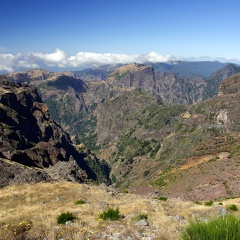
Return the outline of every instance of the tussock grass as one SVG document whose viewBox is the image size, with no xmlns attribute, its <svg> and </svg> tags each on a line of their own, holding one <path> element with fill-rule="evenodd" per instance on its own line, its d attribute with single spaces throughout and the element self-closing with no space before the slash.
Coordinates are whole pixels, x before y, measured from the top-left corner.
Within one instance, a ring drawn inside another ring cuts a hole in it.
<svg viewBox="0 0 240 240">
<path fill-rule="evenodd" d="M 68 221 L 73 221 L 77 219 L 76 215 L 75 217 L 74 214 L 70 212 L 65 212 L 67 213 L 61 213 L 61 214 L 57 216 L 57 223 L 60 224 L 64 224 Z"/>
<path fill-rule="evenodd" d="M 208 222 L 200 221 L 190 221 L 190 223 L 188 227 L 183 231 L 182 235 L 182 239 L 185 240 L 190 240 L 188 239 L 196 240 L 200 240 L 198 239 L 205 240 L 211 240 L 236 240 L 240 239 L 240 220 L 232 215 L 228 215 L 226 216 L 213 219 Z"/>
<path fill-rule="evenodd" d="M 100 213 L 99 216 L 100 219 L 114 221 L 119 219 L 120 217 L 120 213 L 118 208 L 116 209 L 112 208 L 108 208 L 107 210 Z"/>
<path fill-rule="evenodd" d="M 234 211 L 238 211 L 238 207 L 234 204 L 232 204 L 226 207 L 228 208 L 226 209 Z"/>
<path fill-rule="evenodd" d="M 206 206 L 212 206 L 214 204 L 213 201 L 208 201 L 203 204 Z"/>
<path fill-rule="evenodd" d="M 86 201 L 82 199 L 80 199 L 76 201 L 75 202 L 76 205 L 81 205 L 86 203 Z"/>
</svg>

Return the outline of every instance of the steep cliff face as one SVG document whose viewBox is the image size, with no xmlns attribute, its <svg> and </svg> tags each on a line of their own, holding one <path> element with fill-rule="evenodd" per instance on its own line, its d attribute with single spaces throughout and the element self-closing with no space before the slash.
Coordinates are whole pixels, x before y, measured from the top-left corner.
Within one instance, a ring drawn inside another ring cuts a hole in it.
<svg viewBox="0 0 240 240">
<path fill-rule="evenodd" d="M 29 161 L 29 165 L 43 167 L 53 165 L 56 161 L 64 159 L 66 155 L 66 152 L 63 147 L 66 143 L 70 144 L 70 140 L 67 134 L 62 129 L 49 119 L 48 109 L 45 103 L 42 102 L 35 88 L 22 85 L 16 85 L 3 80 L 1 82 L 1 124 L 2 140 L 3 138 L 1 149 L 2 154 L 7 158 L 22 161 L 21 159 L 24 158 L 24 161 Z M 37 157 L 39 155 L 47 148 L 50 148 L 58 143 L 59 148 L 54 149 L 49 156 L 43 154 L 42 158 Z M 35 151 L 39 153 L 35 155 L 36 160 L 31 161 L 27 156 L 26 149 L 30 155 L 30 148 L 32 153 Z M 44 146 L 44 143 L 47 143 L 51 141 L 52 144 Z M 16 150 L 20 151 L 17 154 Z"/>
<path fill-rule="evenodd" d="M 138 89 L 143 89 L 147 91 L 153 92 L 155 85 L 154 72 L 152 68 L 152 67 L 144 65 L 145 64 L 138 64 L 134 63 L 136 64 L 131 64 L 123 66 L 119 68 L 110 74 L 107 79 L 107 82 L 113 85 L 113 86 L 120 87 L 127 90 Z"/>
<path fill-rule="evenodd" d="M 79 152 L 76 147 L 73 146 L 68 134 L 58 125 L 50 119 L 48 111 L 47 104 L 43 103 L 35 88 L 24 84 L 15 84 L 8 81 L 3 77 L 0 78 L 0 128 L 1 132 L 0 139 L 0 151 L 1 163 L 7 168 L 17 170 L 12 172 L 9 170 L 7 175 L 12 177 L 8 181 L 12 178 L 17 178 L 27 166 L 33 169 L 32 172 L 35 171 L 33 167 L 42 169 L 51 166 L 55 166 L 58 162 L 65 161 L 76 161 L 78 168 L 78 174 L 74 176 L 76 181 L 87 181 L 88 177 L 94 180 L 107 181 L 107 168 L 103 163 L 99 162 L 94 155 L 88 157 L 88 153 Z M 46 176 L 42 179 L 49 179 L 51 174 L 47 177 Z M 45 171 L 39 170 L 40 174 Z M 45 172 L 43 175 L 47 175 Z"/>
<path fill-rule="evenodd" d="M 135 89 L 140 89 L 146 92 L 154 94 L 160 96 L 165 103 L 172 104 L 190 104 L 195 103 L 207 98 L 206 91 L 206 83 L 201 76 L 189 78 L 179 78 L 175 73 L 155 72 L 151 66 L 149 66 L 142 64 L 138 64 L 134 63 L 136 64 L 131 64 L 120 67 L 109 75 L 106 81 L 115 88 L 116 86 L 119 91 L 129 91 Z"/>
</svg>

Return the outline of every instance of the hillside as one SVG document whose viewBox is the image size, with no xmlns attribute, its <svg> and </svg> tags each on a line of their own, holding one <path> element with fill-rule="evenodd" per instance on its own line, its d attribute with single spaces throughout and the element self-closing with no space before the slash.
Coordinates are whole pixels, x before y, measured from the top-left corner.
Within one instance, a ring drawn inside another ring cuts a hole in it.
<svg viewBox="0 0 240 240">
<path fill-rule="evenodd" d="M 71 141 L 68 134 L 57 124 L 50 119 L 47 105 L 43 103 L 35 88 L 25 84 L 15 84 L 8 81 L 3 77 L 1 77 L 0 84 L 0 111 L 1 115 L 0 122 L 1 135 L 0 150 L 0 162 L 2 171 L 1 176 L 1 187 L 10 183 L 29 182 L 47 181 L 54 180 L 70 180 L 74 181 L 85 182 L 91 179 L 97 181 L 108 181 L 108 167 L 104 162 L 100 162 L 94 155 L 79 146 L 74 146 Z"/>
<path fill-rule="evenodd" d="M 186 164 L 177 169 L 160 174 L 160 179 L 164 180 L 163 192 L 172 196 L 181 196 L 183 192 L 188 199 L 206 199 L 233 196 L 239 196 L 239 165 L 240 161 L 239 156 L 240 155 L 239 148 L 240 139 L 239 130 L 239 113 L 240 111 L 239 106 L 240 96 L 239 92 L 240 86 L 240 76 L 237 74 L 225 80 L 220 84 L 218 97 L 200 103 L 196 106 L 191 107 L 192 114 L 188 116 L 188 119 L 194 118 L 194 114 L 201 112 L 206 117 L 204 123 L 201 127 L 204 132 L 208 137 L 204 138 L 195 145 L 192 146 L 194 150 L 192 155 L 187 158 Z"/>
</svg>

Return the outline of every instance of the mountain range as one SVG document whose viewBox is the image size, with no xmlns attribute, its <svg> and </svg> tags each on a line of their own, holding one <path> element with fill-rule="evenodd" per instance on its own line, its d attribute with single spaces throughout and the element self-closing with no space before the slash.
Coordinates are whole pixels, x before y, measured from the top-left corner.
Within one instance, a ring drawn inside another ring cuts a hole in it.
<svg viewBox="0 0 240 240">
<path fill-rule="evenodd" d="M 5 75 L 9 82 L 22 83 L 12 88 L 30 88 L 25 84 L 30 84 L 37 88 L 39 94 L 37 102 L 43 100 L 42 106 L 48 107 L 51 121 L 70 135 L 67 139 L 68 147 L 79 152 L 72 155 L 79 165 L 86 173 L 86 178 L 108 182 L 108 177 L 120 187 L 132 192 L 141 193 L 157 189 L 167 196 L 194 200 L 211 199 L 239 195 L 239 113 L 239 97 L 240 67 L 233 64 L 222 64 L 218 62 L 189 63 L 183 62 L 168 63 L 149 64 L 108 65 L 83 71 L 55 73 L 40 69 Z M 44 139 L 45 135 L 40 135 L 24 148 L 24 152 L 28 148 L 32 150 L 38 143 L 39 139 L 44 142 L 50 141 L 51 137 Z M 7 155 L 8 149 L 2 152 L 2 157 L 15 162 L 17 157 L 13 158 L 14 154 Z M 91 172 L 92 168 L 99 169 L 92 178 L 83 165 Z M 94 159 L 94 164 L 89 165 L 89 161 L 85 161 L 82 166 L 80 159 Z M 99 159 L 105 159 L 111 171 L 107 173 L 107 165 Z M 83 154 L 80 149 L 85 149 L 84 157 L 75 157 L 79 154 Z M 61 161 L 69 162 L 69 158 L 61 157 Z M 23 155 L 22 150 L 17 147 L 13 150 L 19 152 Z M 59 147 L 65 149 L 60 142 Z M 47 165 L 55 166 L 54 162 Z M 20 130 L 18 140 L 22 134 Z M 26 116 L 22 119 L 31 119 Z M 7 125 L 2 124 L 3 128 Z"/>
</svg>

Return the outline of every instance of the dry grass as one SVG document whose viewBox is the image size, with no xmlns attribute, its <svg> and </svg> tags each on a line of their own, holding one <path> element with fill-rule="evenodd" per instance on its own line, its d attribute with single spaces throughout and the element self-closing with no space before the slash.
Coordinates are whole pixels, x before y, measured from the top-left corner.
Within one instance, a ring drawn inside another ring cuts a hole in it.
<svg viewBox="0 0 240 240">
<path fill-rule="evenodd" d="M 16 186 L 9 186 L 1 189 L 0 200 L 1 211 L 0 214 L 0 231 L 6 230 L 7 224 L 18 226 L 22 221 L 27 221 L 32 223 L 31 229 L 28 233 L 31 239 L 42 239 L 35 236 L 44 236 L 50 239 L 57 239 L 61 238 L 68 239 L 109 239 L 110 234 L 120 233 L 122 237 L 130 236 L 134 239 L 141 239 L 140 236 L 149 236 L 153 239 L 178 239 L 181 231 L 185 226 L 188 219 L 194 217 L 200 217 L 205 218 L 209 216 L 210 208 L 203 205 L 198 205 L 191 202 L 185 202 L 175 199 L 170 199 L 163 201 L 137 195 L 120 193 L 114 194 L 108 188 L 65 182 L 57 183 L 41 183 L 33 185 L 28 184 Z M 120 214 L 124 216 L 121 220 L 114 222 L 103 221 L 98 219 L 98 214 L 108 207 L 119 208 Z M 67 211 L 71 212 L 79 218 L 75 223 L 69 226 L 57 226 L 56 220 L 58 215 Z M 139 214 L 147 214 L 148 217 L 149 227 L 137 227 L 132 219 Z M 231 204 L 240 205 L 239 199 L 230 199 L 223 202 L 223 208 Z M 80 205 L 76 205 L 75 202 L 80 199 L 84 199 L 87 203 Z M 9 234 L 13 234 L 10 230 L 4 233 L 5 238 Z M 9 239 L 18 239 L 10 237 Z"/>
</svg>

